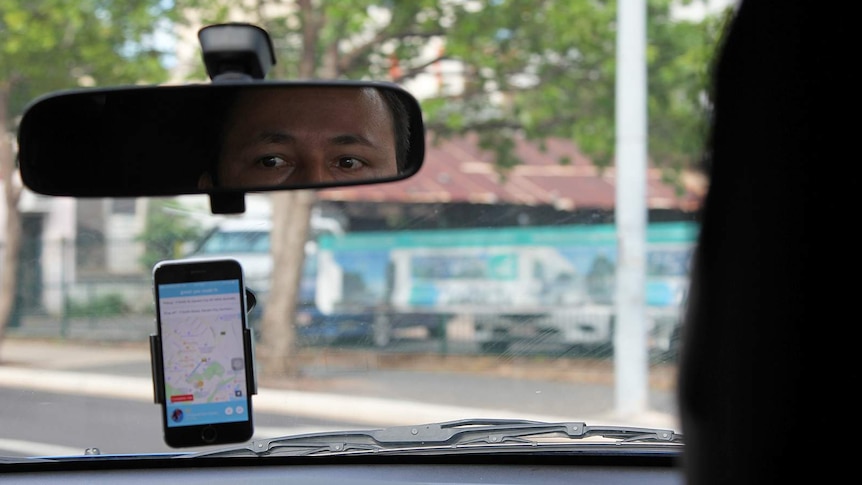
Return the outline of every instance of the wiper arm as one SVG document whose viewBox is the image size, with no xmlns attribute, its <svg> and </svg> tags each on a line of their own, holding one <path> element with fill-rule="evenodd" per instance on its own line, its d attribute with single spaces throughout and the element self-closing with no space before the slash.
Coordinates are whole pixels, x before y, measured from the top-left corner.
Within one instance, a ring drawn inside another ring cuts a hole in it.
<svg viewBox="0 0 862 485">
<path fill-rule="evenodd" d="M 192 454 L 182 457 L 212 457 L 243 454 L 261 456 L 284 452 L 299 455 L 338 454 L 354 452 L 441 447 L 458 447 L 483 444 L 521 443 L 532 444 L 537 442 L 527 438 L 542 435 L 550 435 L 575 439 L 598 437 L 615 439 L 619 442 L 655 442 L 682 443 L 684 436 L 671 430 L 634 427 L 602 426 L 589 426 L 582 422 L 549 422 L 501 419 L 466 419 L 452 421 L 411 426 L 398 426 L 373 430 L 359 430 L 302 434 L 277 438 L 255 440 L 247 446 Z"/>
</svg>

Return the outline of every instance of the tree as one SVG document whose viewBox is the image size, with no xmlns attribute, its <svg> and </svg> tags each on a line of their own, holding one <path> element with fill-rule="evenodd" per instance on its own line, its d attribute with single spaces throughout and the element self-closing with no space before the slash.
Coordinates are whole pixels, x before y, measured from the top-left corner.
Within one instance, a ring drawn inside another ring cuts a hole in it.
<svg viewBox="0 0 862 485">
<path fill-rule="evenodd" d="M 136 240 L 144 243 L 144 252 L 140 261 L 142 267 L 149 271 L 160 261 L 182 257 L 178 248 L 184 243 L 199 240 L 202 234 L 202 227 L 189 217 L 188 211 L 178 202 L 170 200 L 153 201 L 147 205 L 147 215 L 144 230 L 137 236 Z"/>
<path fill-rule="evenodd" d="M 393 49 L 399 49 L 401 55 L 418 55 L 429 37 L 443 33 L 436 21 L 441 7 L 432 1 L 394 1 L 382 5 L 370 0 L 320 2 L 301 0 L 294 2 L 255 2 L 252 9 L 239 10 L 234 2 L 219 0 L 191 0 L 181 6 L 193 11 L 195 20 L 207 24 L 239 19 L 255 23 L 268 31 L 276 48 L 277 62 L 270 77 L 275 79 L 346 78 L 385 78 Z M 297 375 L 294 318 L 311 211 L 316 198 L 313 191 L 286 191 L 272 194 L 273 224 L 271 239 L 273 270 L 270 295 L 280 295 L 267 301 L 261 326 L 261 341 L 258 352 L 262 372 L 275 375 Z M 421 12 L 439 12 L 426 22 L 418 20 Z"/>
<path fill-rule="evenodd" d="M 426 101 L 423 106 L 429 119 L 429 126 L 436 135 L 446 135 L 468 129 L 478 130 L 483 145 L 496 153 L 498 165 L 504 169 L 520 163 L 509 150 L 511 137 L 518 134 L 540 142 L 549 137 L 562 137 L 574 140 L 599 168 L 613 165 L 614 133 L 615 41 L 616 3 L 604 1 L 559 1 L 505 0 L 484 5 L 480 15 L 461 15 L 446 35 L 446 56 L 464 61 L 470 79 L 463 93 Z M 648 86 L 649 145 L 652 162 L 665 171 L 669 182 L 678 182 L 681 170 L 694 168 L 699 161 L 706 131 L 708 68 L 721 28 L 722 15 L 711 15 L 697 21 L 672 18 L 672 0 L 648 0 Z"/>
<path fill-rule="evenodd" d="M 430 70 L 441 60 L 458 60 L 465 83 L 462 91 L 442 92 L 422 102 L 430 135 L 437 137 L 476 131 L 484 148 L 493 152 L 502 173 L 520 162 L 512 149 L 515 135 L 540 141 L 551 136 L 573 139 L 601 168 L 612 165 L 614 141 L 614 95 L 615 2 L 591 0 L 546 1 L 526 0 L 500 0 L 492 2 L 413 0 L 367 1 L 255 1 L 244 10 L 227 0 L 189 0 L 182 6 L 195 12 L 194 20 L 209 23 L 243 20 L 265 27 L 273 39 L 277 60 L 271 79 L 312 78 L 389 79 L 403 84 Z M 699 157 L 700 143 L 689 143 L 691 133 L 705 132 L 706 65 L 716 40 L 709 19 L 697 22 L 676 21 L 670 17 L 671 0 L 649 0 L 650 116 L 654 164 L 666 169 L 673 180 L 682 168 L 693 166 Z M 272 246 L 274 266 L 271 294 L 280 296 L 268 303 L 263 317 L 260 356 L 264 373 L 296 374 L 293 320 L 309 216 L 315 196 L 306 190 L 273 194 L 273 222 Z M 443 51 L 429 50 L 430 40 L 442 40 Z"/>
<path fill-rule="evenodd" d="M 45 0 L 38 2 L 23 0 L 0 0 L 0 178 L 3 182 L 6 207 L 5 247 L 0 265 L 0 342 L 13 310 L 19 249 L 21 244 L 21 227 L 18 202 L 22 188 L 16 177 L 15 156 L 12 143 L 15 121 L 30 100 L 49 91 L 96 85 L 126 84 L 138 82 L 160 82 L 166 79 L 167 72 L 163 64 L 163 54 L 156 46 L 156 33 L 161 27 L 160 19 L 170 18 L 165 3 L 159 0 L 81 0 L 71 6 L 63 0 Z"/>
</svg>

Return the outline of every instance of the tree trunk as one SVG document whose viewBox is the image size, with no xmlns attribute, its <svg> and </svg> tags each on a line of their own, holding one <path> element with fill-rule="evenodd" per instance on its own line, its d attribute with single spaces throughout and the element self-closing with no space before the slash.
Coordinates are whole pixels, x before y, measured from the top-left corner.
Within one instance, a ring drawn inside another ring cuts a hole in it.
<svg viewBox="0 0 862 485">
<path fill-rule="evenodd" d="M 304 260 L 304 248 L 309 232 L 310 213 L 316 197 L 312 190 L 275 192 L 272 196 L 273 213 L 273 225 L 270 238 L 273 261 L 271 284 L 263 315 L 258 356 L 261 365 L 260 370 L 263 375 L 286 377 L 296 377 L 301 373 L 296 357 L 296 344 L 295 317 L 297 306 L 297 299 Z"/>
<path fill-rule="evenodd" d="M 258 355 L 261 375 L 284 377 L 300 376 L 301 368 L 296 358 L 297 354 L 295 320 L 300 283 L 305 255 L 304 248 L 308 238 L 311 213 L 317 194 L 312 190 L 274 192 L 271 199 L 273 227 L 271 235 L 271 250 L 273 262 L 270 290 L 264 309 Z M 310 0 L 300 0 L 298 4 L 302 21 L 303 39 L 302 57 L 300 61 L 299 78 L 314 78 L 316 61 L 315 54 L 319 38 L 318 34 L 325 20 Z"/>
<path fill-rule="evenodd" d="M 10 89 L 8 85 L 1 85 L 0 90 L 0 181 L 2 181 L 6 209 L 5 218 L 5 239 L 2 245 L 2 260 L 0 260 L 0 344 L 2 344 L 6 329 L 11 319 L 17 288 L 17 280 L 18 258 L 22 235 L 21 218 L 18 209 L 18 201 L 22 190 L 16 177 L 15 158 L 11 141 L 11 135 L 8 126 L 8 102 Z"/>
</svg>

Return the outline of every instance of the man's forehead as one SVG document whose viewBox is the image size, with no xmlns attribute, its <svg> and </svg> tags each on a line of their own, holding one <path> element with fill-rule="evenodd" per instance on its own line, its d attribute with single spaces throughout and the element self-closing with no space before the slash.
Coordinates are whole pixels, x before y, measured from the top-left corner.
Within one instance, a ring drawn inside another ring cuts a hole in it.
<svg viewBox="0 0 862 485">
<path fill-rule="evenodd" d="M 250 133 L 276 132 L 280 130 L 288 130 L 297 135 L 302 134 L 329 137 L 342 133 L 357 132 L 369 137 L 374 130 L 388 129 L 392 122 L 392 116 L 378 92 L 370 97 L 361 95 L 354 89 L 332 91 L 347 92 L 346 96 L 326 97 L 318 96 L 324 89 L 302 89 L 304 91 L 315 92 L 315 96 L 301 96 L 299 92 L 291 91 L 284 93 L 277 91 L 249 93 L 245 98 L 240 100 L 233 114 L 232 130 Z"/>
<path fill-rule="evenodd" d="M 268 105 L 272 103 L 290 105 L 316 104 L 323 108 L 336 105 L 352 104 L 358 107 L 367 107 L 371 105 L 382 105 L 384 102 L 381 95 L 376 89 L 369 87 L 356 88 L 326 87 L 284 87 L 277 88 L 251 89 L 242 93 L 236 102 L 241 106 L 264 104 Z"/>
</svg>

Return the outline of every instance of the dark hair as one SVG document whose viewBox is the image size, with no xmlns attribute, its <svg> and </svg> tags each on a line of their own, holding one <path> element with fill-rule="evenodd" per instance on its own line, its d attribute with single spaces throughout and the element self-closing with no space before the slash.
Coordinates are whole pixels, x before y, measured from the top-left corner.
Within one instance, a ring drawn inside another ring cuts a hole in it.
<svg viewBox="0 0 862 485">
<path fill-rule="evenodd" d="M 378 88 L 377 90 L 381 95 L 389 108 L 392 118 L 396 148 L 396 162 L 399 173 L 403 173 L 407 166 L 410 149 L 410 137 L 411 133 L 410 118 L 407 108 L 401 99 L 400 94 L 393 90 L 384 88 Z"/>
</svg>

